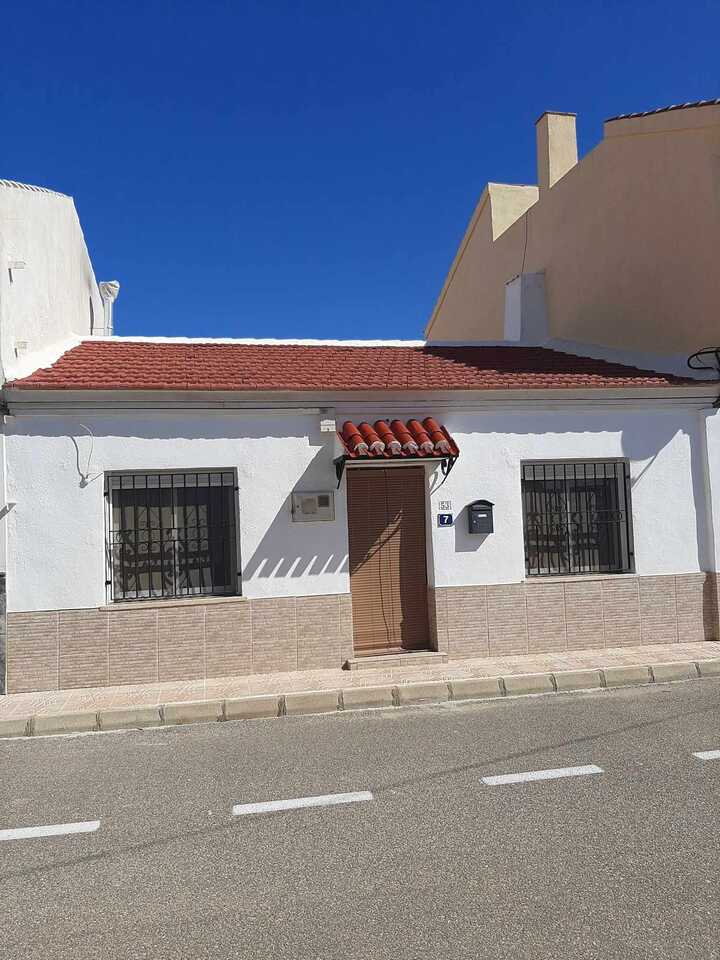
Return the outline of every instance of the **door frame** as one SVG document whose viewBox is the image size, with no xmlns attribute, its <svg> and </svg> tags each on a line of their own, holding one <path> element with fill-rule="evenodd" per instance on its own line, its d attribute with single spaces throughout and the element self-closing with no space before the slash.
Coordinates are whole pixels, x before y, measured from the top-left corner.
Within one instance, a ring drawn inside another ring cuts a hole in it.
<svg viewBox="0 0 720 960">
<path fill-rule="evenodd" d="M 352 580 L 350 568 L 350 513 L 349 474 L 362 470 L 377 470 L 382 469 L 399 470 L 414 469 L 423 471 L 423 515 L 425 527 L 423 549 L 423 559 L 425 566 L 425 578 L 426 592 L 424 603 L 427 621 L 427 646 L 415 648 L 418 652 L 433 650 L 433 641 L 430 625 L 429 593 L 431 573 L 432 569 L 432 553 L 431 507 L 428 486 L 428 462 L 406 461 L 400 464 L 381 461 L 354 465 L 348 465 L 346 472 L 346 528 L 348 540 L 348 574 L 350 595 L 352 605 Z M 397 653 L 401 654 L 413 652 L 413 648 L 394 648 L 390 647 L 386 650 L 370 651 L 358 650 L 355 643 L 355 632 L 353 624 L 353 656 L 367 658 L 375 656 L 391 655 Z"/>
</svg>

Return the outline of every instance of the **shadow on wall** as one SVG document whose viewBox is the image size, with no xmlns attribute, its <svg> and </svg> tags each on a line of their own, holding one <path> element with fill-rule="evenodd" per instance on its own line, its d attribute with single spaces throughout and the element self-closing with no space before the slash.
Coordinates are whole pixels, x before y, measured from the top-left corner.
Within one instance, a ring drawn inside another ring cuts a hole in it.
<svg viewBox="0 0 720 960">
<path fill-rule="evenodd" d="M 348 572 L 347 535 L 345 515 L 339 507 L 333 464 L 327 446 L 321 446 L 311 462 L 295 483 L 293 489 L 299 491 L 333 491 L 335 495 L 335 521 L 293 522 L 291 512 L 291 492 L 285 500 L 251 556 L 243 565 L 243 580 L 271 578 L 297 578 Z"/>
<path fill-rule="evenodd" d="M 677 434 L 685 434 L 688 438 L 694 513 L 698 570 L 711 570 L 712 534 L 709 523 L 710 513 L 707 497 L 707 465 L 700 433 L 702 425 L 698 416 L 695 420 L 695 429 L 688 430 L 673 423 L 672 419 L 658 413 L 654 430 L 636 431 L 622 430 L 622 452 L 629 462 L 647 461 L 644 467 L 631 479 L 631 492 L 633 496 L 642 483 L 654 483 L 653 475 L 647 473 L 663 449 L 668 446 Z M 671 514 L 678 506 L 671 502 L 664 507 Z M 664 516 L 657 516 L 657 523 L 662 524 Z"/>
<path fill-rule="evenodd" d="M 67 444 L 67 460 L 79 487 L 93 489 L 103 482 L 104 470 L 138 469 L 141 473 L 183 468 L 167 441 L 198 442 L 199 469 L 239 468 L 239 483 L 243 483 L 242 466 L 235 458 L 233 441 L 261 442 L 266 439 L 283 440 L 291 437 L 307 439 L 313 451 L 313 458 L 300 476 L 288 483 L 287 495 L 250 557 L 244 562 L 243 544 L 247 537 L 240 535 L 242 578 L 297 578 L 348 572 L 347 533 L 344 510 L 337 491 L 331 444 L 319 431 L 317 416 L 300 413 L 277 417 L 240 411 L 235 415 L 210 411 L 142 419 L 131 411 L 126 413 L 57 419 L 43 418 L 36 423 L 32 418 L 14 421 L 13 434 L 63 438 Z M 336 499 L 336 520 L 298 523 L 291 520 L 291 490 L 306 491 L 333 491 Z M 144 448 L 136 447 L 131 461 L 126 457 L 124 443 L 126 438 L 145 443 Z M 218 459 L 218 447 L 209 455 L 206 441 L 226 441 L 228 445 Z M 246 446 L 244 456 L 246 462 L 253 462 L 254 451 L 263 448 Z M 253 476 L 251 493 L 263 495 L 256 487 L 257 479 Z M 242 512 L 251 509 L 240 500 L 241 524 Z M 141 467 L 137 463 L 140 453 L 144 456 Z"/>
<path fill-rule="evenodd" d="M 496 502 L 495 534 L 488 537 L 468 533 L 467 500 L 454 503 L 454 554 L 471 554 L 480 561 L 496 539 L 497 556 L 519 558 L 518 544 L 512 542 L 501 548 L 507 531 L 503 523 L 506 515 L 517 521 L 522 514 L 518 461 L 588 460 L 623 457 L 631 463 L 635 545 L 638 550 L 642 540 L 641 564 L 677 572 L 712 570 L 713 544 L 707 489 L 708 482 L 703 423 L 694 410 L 608 410 L 599 405 L 594 409 L 570 413 L 528 415 L 525 411 L 518 415 L 449 418 L 447 426 L 455 436 L 482 434 L 488 445 L 488 465 L 499 459 L 501 480 L 486 465 L 469 463 L 466 451 L 460 457 L 457 489 L 476 497 L 484 497 Z M 679 544 L 682 556 L 673 557 L 671 545 L 665 557 L 652 556 L 653 544 Z M 508 482 L 507 467 L 517 476 L 517 486 Z M 469 490 L 468 469 L 472 470 L 475 482 Z M 428 521 L 435 527 L 437 516 L 431 515 Z M 552 435 L 556 438 L 547 444 L 544 435 Z M 578 434 L 585 434 L 582 443 L 576 441 Z M 566 434 L 567 443 L 558 442 Z"/>
<path fill-rule="evenodd" d="M 491 534 L 471 534 L 469 531 L 469 505 L 466 505 L 461 508 L 459 513 L 454 516 L 455 552 L 475 552 L 479 550 Z"/>
</svg>

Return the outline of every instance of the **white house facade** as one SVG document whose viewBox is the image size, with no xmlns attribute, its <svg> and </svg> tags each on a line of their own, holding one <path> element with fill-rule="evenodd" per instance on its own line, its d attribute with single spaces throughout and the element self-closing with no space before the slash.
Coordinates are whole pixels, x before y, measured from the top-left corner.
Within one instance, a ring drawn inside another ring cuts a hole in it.
<svg viewBox="0 0 720 960">
<path fill-rule="evenodd" d="M 69 342 L 88 335 L 104 336 L 111 334 L 111 308 L 118 291 L 117 283 L 97 283 L 72 197 L 46 188 L 0 178 L 0 383 L 26 374 L 57 357 Z M 5 482 L 6 457 L 4 427 L 0 427 L 0 692 L 4 676 L 6 555 L 8 550 L 6 518 L 14 507 Z"/>
<path fill-rule="evenodd" d="M 8 693 L 348 666 L 374 658 L 429 652 L 440 658 L 500 656 L 600 647 L 720 639 L 720 419 L 717 382 L 689 380 L 538 348 L 409 344 L 266 343 L 85 338 L 51 365 L 5 386 L 7 497 L 16 505 L 6 518 L 8 542 L 6 685 Z"/>
</svg>

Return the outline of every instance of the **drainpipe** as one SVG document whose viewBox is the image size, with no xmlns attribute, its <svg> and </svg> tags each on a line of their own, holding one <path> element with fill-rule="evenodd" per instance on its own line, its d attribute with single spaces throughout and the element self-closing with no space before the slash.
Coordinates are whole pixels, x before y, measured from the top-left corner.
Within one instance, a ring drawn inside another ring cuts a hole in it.
<svg viewBox="0 0 720 960">
<path fill-rule="evenodd" d="M 119 293 L 120 287 L 119 281 L 102 281 L 98 285 L 103 304 L 104 314 L 104 323 L 103 336 L 113 336 L 113 305 Z"/>
</svg>

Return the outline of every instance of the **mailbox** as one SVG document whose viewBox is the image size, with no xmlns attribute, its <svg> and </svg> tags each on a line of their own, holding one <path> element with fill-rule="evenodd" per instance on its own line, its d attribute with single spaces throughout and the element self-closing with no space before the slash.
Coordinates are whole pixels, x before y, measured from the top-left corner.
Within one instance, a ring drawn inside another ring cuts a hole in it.
<svg viewBox="0 0 720 960">
<path fill-rule="evenodd" d="M 488 534 L 493 533 L 494 529 L 493 522 L 493 510 L 494 504 L 487 500 L 478 500 L 468 505 L 469 534 Z"/>
</svg>

